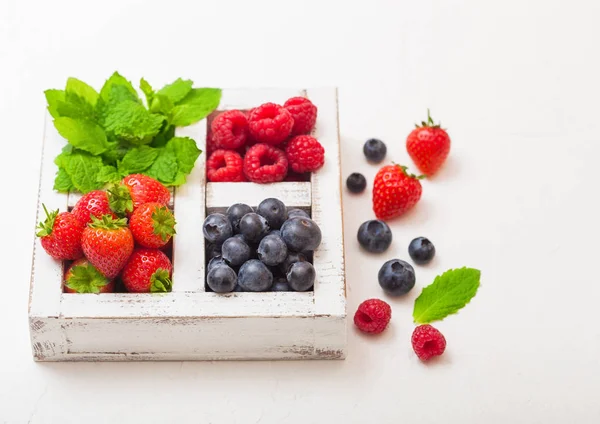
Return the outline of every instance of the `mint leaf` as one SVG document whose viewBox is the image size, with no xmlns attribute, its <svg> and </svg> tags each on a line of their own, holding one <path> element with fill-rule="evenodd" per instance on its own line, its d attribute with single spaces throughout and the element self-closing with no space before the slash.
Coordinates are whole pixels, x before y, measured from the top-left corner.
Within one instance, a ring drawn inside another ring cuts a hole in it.
<svg viewBox="0 0 600 424">
<path fill-rule="evenodd" d="M 117 172 L 117 168 L 113 166 L 109 165 L 103 165 L 100 169 L 96 177 L 96 181 L 103 184 L 108 183 L 119 181 L 121 177 L 119 173 Z"/>
<path fill-rule="evenodd" d="M 141 78 L 140 83 L 140 88 L 146 97 L 147 105 L 150 109 L 154 95 L 155 94 L 153 89 L 149 83 L 143 78 Z"/>
<path fill-rule="evenodd" d="M 92 110 L 95 107 L 99 97 L 99 94 L 90 86 L 82 81 L 75 78 L 68 78 L 66 86 L 66 100 L 75 103 L 83 105 L 89 105 Z"/>
<path fill-rule="evenodd" d="M 212 88 L 198 88 L 190 91 L 190 93 L 177 104 L 172 111 L 170 123 L 176 126 L 186 126 L 199 121 L 207 116 L 219 106 L 221 98 L 221 90 Z"/>
<path fill-rule="evenodd" d="M 198 148 L 195 141 L 188 137 L 174 137 L 167 143 L 166 148 L 174 153 L 177 159 L 179 170 L 185 174 L 189 174 L 193 168 L 196 160 L 202 151 Z"/>
<path fill-rule="evenodd" d="M 156 94 L 153 98 L 150 109 L 151 113 L 159 113 L 165 115 L 169 115 L 173 109 L 174 105 L 172 101 L 166 96 L 160 94 Z"/>
<path fill-rule="evenodd" d="M 177 158 L 174 152 L 165 148 L 160 148 L 158 156 L 150 168 L 144 173 L 147 175 L 158 180 L 162 183 L 168 185 L 172 185 L 175 181 L 178 171 L 178 167 Z"/>
<path fill-rule="evenodd" d="M 54 159 L 54 163 L 60 168 L 65 168 L 66 166 L 65 158 L 70 155 L 73 151 L 74 149 L 72 145 L 70 144 L 66 144 L 63 148 L 60 154 Z"/>
<path fill-rule="evenodd" d="M 71 191 L 74 187 L 71 179 L 67 172 L 64 168 L 59 168 L 58 172 L 56 176 L 54 186 L 54 190 L 65 193 Z"/>
<path fill-rule="evenodd" d="M 65 101 L 65 91 L 53 89 L 49 89 L 44 92 L 48 105 L 48 110 L 52 117 L 56 118 L 60 116 L 58 109 L 58 105 Z"/>
<path fill-rule="evenodd" d="M 441 275 L 436 277 L 433 283 L 423 289 L 421 294 L 415 301 L 413 316 L 415 323 L 424 324 L 443 319 L 447 316 L 457 312 L 465 306 L 475 295 L 480 284 L 480 271 L 476 269 L 463 267 L 465 268 L 449 270 Z"/>
<path fill-rule="evenodd" d="M 72 181 L 75 188 L 83 194 L 101 187 L 103 185 L 97 182 L 97 175 L 103 165 L 100 157 L 91 155 L 84 152 L 75 152 L 63 158 L 63 163 L 65 164 L 65 168 Z"/>
<path fill-rule="evenodd" d="M 129 100 L 125 100 L 109 108 L 106 113 L 104 123 L 106 131 L 111 133 L 120 139 L 127 141 L 133 144 L 146 144 L 151 142 L 153 137 L 158 134 L 165 118 L 162 115 L 152 114 L 142 105 L 136 102 Z"/>
<path fill-rule="evenodd" d="M 179 78 L 172 83 L 165 86 L 160 90 L 159 90 L 157 94 L 163 95 L 169 98 L 170 102 L 176 103 L 183 99 L 190 92 L 192 88 L 193 82 L 190 80 L 183 80 Z"/>
<path fill-rule="evenodd" d="M 152 165 L 156 159 L 158 155 L 157 149 L 147 146 L 141 146 L 139 147 L 133 148 L 128 151 L 123 158 L 123 160 L 119 163 L 118 168 L 119 173 L 123 176 L 144 171 Z"/>
<path fill-rule="evenodd" d="M 151 144 L 152 147 L 161 147 L 165 146 L 168 141 L 174 137 L 175 133 L 175 126 L 165 126 L 160 132 L 157 136 L 155 136 Z"/>
<path fill-rule="evenodd" d="M 103 129 L 94 123 L 86 120 L 75 119 L 68 117 L 60 117 L 55 119 L 54 124 L 60 135 L 67 139 L 70 144 L 77 148 L 91 153 L 97 155 L 106 151 L 109 147 L 105 133 Z"/>
<path fill-rule="evenodd" d="M 102 88 L 100 92 L 100 98 L 106 103 L 108 103 L 114 95 L 113 90 L 114 87 L 120 87 L 116 90 L 121 93 L 121 97 L 123 97 L 125 92 L 129 93 L 126 97 L 132 100 L 140 100 L 137 92 L 131 83 L 117 72 L 115 72 L 105 83 Z"/>
</svg>

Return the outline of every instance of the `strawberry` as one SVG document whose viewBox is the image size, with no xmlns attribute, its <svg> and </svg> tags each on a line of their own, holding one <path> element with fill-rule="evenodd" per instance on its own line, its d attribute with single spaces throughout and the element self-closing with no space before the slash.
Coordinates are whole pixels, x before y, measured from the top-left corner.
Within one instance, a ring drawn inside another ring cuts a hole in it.
<svg viewBox="0 0 600 424">
<path fill-rule="evenodd" d="M 113 186 L 109 191 L 110 205 L 113 211 L 120 214 L 133 212 L 139 205 L 152 202 L 168 205 L 170 198 L 170 192 L 165 186 L 158 181 L 150 177 L 140 174 L 133 174 L 123 178 L 120 185 Z"/>
<path fill-rule="evenodd" d="M 380 169 L 376 175 L 373 186 L 373 209 L 377 218 L 383 220 L 394 218 L 403 214 L 412 208 L 420 199 L 422 192 L 422 188 L 419 180 L 420 178 L 406 172 L 406 167 L 395 165 L 388 165 Z"/>
<path fill-rule="evenodd" d="M 84 224 L 79 221 L 76 216 L 68 212 L 59 213 L 58 209 L 49 213 L 44 204 L 43 207 L 46 215 L 46 219 L 38 225 L 39 231 L 35 234 L 41 238 L 41 244 L 45 251 L 56 260 L 76 260 L 82 257 L 83 253 L 81 245 L 82 234 L 84 230 Z"/>
<path fill-rule="evenodd" d="M 427 122 L 422 122 L 420 127 L 418 124 L 415 129 L 409 134 L 406 144 L 407 150 L 411 158 L 421 172 L 427 176 L 432 176 L 438 171 L 445 161 L 449 153 L 451 142 L 446 130 L 442 129 L 439 124 L 435 125 L 428 109 L 428 118 Z"/>
<path fill-rule="evenodd" d="M 64 291 L 67 293 L 110 293 L 114 292 L 115 285 L 114 282 L 108 279 L 103 275 L 85 258 L 81 258 L 73 263 L 68 269 L 65 275 Z"/>
<path fill-rule="evenodd" d="M 175 233 L 175 226 L 176 222 L 172 213 L 167 207 L 159 203 L 146 203 L 139 206 L 133 213 L 130 218 L 129 227 L 136 242 L 141 246 L 151 248 L 160 248 L 166 245 Z"/>
<path fill-rule="evenodd" d="M 88 193 L 82 196 L 72 209 L 71 213 L 77 217 L 84 225 L 92 221 L 91 215 L 100 218 L 106 214 L 110 214 L 113 218 L 117 218 L 110 208 L 108 194 L 104 191 L 96 190 Z"/>
<path fill-rule="evenodd" d="M 170 292 L 172 288 L 171 274 L 172 272 L 172 265 L 169 259 L 164 253 L 157 249 L 137 248 L 133 253 L 122 272 L 121 278 L 128 292 L 137 293 L 162 292 Z"/>
<path fill-rule="evenodd" d="M 82 240 L 82 247 L 86 257 L 92 265 L 96 267 L 103 275 L 110 279 L 114 279 L 119 273 L 126 263 L 134 248 L 134 241 L 131 232 L 127 226 L 127 222 L 126 218 L 116 219 L 107 214 L 100 218 L 93 217 L 91 223 L 84 229 Z"/>
</svg>

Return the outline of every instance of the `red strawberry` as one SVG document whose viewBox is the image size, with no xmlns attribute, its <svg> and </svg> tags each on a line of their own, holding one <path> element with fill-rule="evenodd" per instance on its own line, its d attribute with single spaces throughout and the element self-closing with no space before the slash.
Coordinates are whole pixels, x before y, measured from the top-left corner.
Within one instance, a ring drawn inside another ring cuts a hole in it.
<svg viewBox="0 0 600 424">
<path fill-rule="evenodd" d="M 172 272 L 172 264 L 166 255 L 162 251 L 155 249 L 139 248 L 134 251 L 122 272 L 121 277 L 127 291 L 134 293 L 165 292 L 170 292 L 172 288 L 171 274 Z"/>
<path fill-rule="evenodd" d="M 108 279 L 103 275 L 86 259 L 83 258 L 76 261 L 70 266 L 65 275 L 64 291 L 67 293 L 110 293 L 114 292 L 115 285 L 114 282 Z"/>
<path fill-rule="evenodd" d="M 445 161 L 449 153 L 451 142 L 447 132 L 441 128 L 439 124 L 435 125 L 428 109 L 428 118 L 427 122 L 422 122 L 420 127 L 418 124 L 415 129 L 409 134 L 406 144 L 407 150 L 411 158 L 421 172 L 427 176 L 432 176 L 438 171 Z"/>
<path fill-rule="evenodd" d="M 109 215 L 104 215 L 101 219 L 93 217 L 91 223 L 84 229 L 82 240 L 82 249 L 90 263 L 96 267 L 103 275 L 110 279 L 114 279 L 125 265 L 134 248 L 134 240 L 125 218 L 121 219 L 114 219 Z"/>
<path fill-rule="evenodd" d="M 46 219 L 38 225 L 39 231 L 35 234 L 41 238 L 41 242 L 42 246 L 47 253 L 55 259 L 60 260 L 76 260 L 82 257 L 83 253 L 81 245 L 82 234 L 84 230 L 84 224 L 79 221 L 76 216 L 67 212 L 60 213 L 56 210 L 49 213 L 44 204 L 43 207 L 46 215 Z"/>
<path fill-rule="evenodd" d="M 137 208 L 131 216 L 129 224 L 129 227 L 136 242 L 143 247 L 154 248 L 160 248 L 166 245 L 175 233 L 175 226 L 176 222 L 172 213 L 167 207 L 159 203 L 145 203 Z"/>
<path fill-rule="evenodd" d="M 140 174 L 133 174 L 126 177 L 122 180 L 120 185 L 116 185 L 109 190 L 110 205 L 113 211 L 117 213 L 131 213 L 140 205 L 145 203 L 156 202 L 164 205 L 168 205 L 170 198 L 170 192 L 165 186 L 158 181 L 150 177 Z"/>
<path fill-rule="evenodd" d="M 92 221 L 91 215 L 100 218 L 106 214 L 110 214 L 113 218 L 117 218 L 110 208 L 108 194 L 104 191 L 96 190 L 88 193 L 82 196 L 72 209 L 71 213 L 77 217 L 84 225 Z"/>
<path fill-rule="evenodd" d="M 380 169 L 375 177 L 373 188 L 373 209 L 377 218 L 384 220 L 400 216 L 412 208 L 420 199 L 422 192 L 422 188 L 418 177 L 408 174 L 405 167 L 397 165 L 388 165 Z"/>
</svg>

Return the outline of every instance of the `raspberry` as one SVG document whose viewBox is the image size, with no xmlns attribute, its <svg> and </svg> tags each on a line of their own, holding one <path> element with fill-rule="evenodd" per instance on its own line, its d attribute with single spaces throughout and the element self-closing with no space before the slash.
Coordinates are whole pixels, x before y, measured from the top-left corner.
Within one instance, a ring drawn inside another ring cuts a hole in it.
<svg viewBox="0 0 600 424">
<path fill-rule="evenodd" d="M 290 140 L 286 148 L 286 153 L 291 167 L 296 173 L 313 172 L 323 166 L 324 162 L 324 148 L 315 138 L 305 135 L 297 136 Z"/>
<path fill-rule="evenodd" d="M 284 105 L 284 108 L 288 110 L 294 119 L 294 125 L 292 131 L 292 135 L 308 134 L 314 127 L 317 116 L 317 108 L 309 99 L 302 97 L 294 97 L 287 100 Z"/>
<path fill-rule="evenodd" d="M 232 149 L 238 149 L 246 144 L 248 132 L 248 122 L 245 114 L 238 110 L 229 110 L 218 115 L 211 123 L 212 137 L 214 142 L 219 148 Z"/>
<path fill-rule="evenodd" d="M 266 103 L 249 111 L 248 120 L 249 130 L 252 137 L 260 143 L 264 143 L 272 145 L 276 145 L 288 138 L 291 133 L 294 123 L 292 116 L 285 108 L 273 103 Z"/>
<path fill-rule="evenodd" d="M 243 167 L 243 162 L 241 157 L 237 152 L 228 150 L 219 149 L 213 152 L 207 161 L 206 167 L 207 171 L 207 178 L 212 182 L 240 182 L 245 181 L 242 171 Z"/>
<path fill-rule="evenodd" d="M 443 335 L 435 328 L 430 325 L 421 325 L 414 329 L 411 340 L 413 348 L 418 357 L 423 361 L 426 361 L 430 359 L 434 356 L 442 355 L 445 350 L 446 345 L 446 341 Z"/>
<path fill-rule="evenodd" d="M 387 326 L 391 318 L 391 307 L 384 301 L 377 299 L 368 299 L 360 304 L 354 316 L 354 323 L 361 331 L 376 334 L 383 332 Z"/>
<path fill-rule="evenodd" d="M 257 144 L 249 148 L 244 158 L 244 172 L 249 181 L 260 183 L 281 182 L 286 176 L 288 168 L 288 161 L 283 151 L 267 144 Z"/>
</svg>

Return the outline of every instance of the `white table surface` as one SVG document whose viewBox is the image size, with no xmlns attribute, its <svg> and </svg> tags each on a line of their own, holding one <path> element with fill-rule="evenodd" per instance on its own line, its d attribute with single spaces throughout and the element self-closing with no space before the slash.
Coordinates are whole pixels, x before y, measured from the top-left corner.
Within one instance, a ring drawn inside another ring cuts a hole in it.
<svg viewBox="0 0 600 424">
<path fill-rule="evenodd" d="M 482 0 L 420 1 L 175 1 L 0 1 L 0 112 L 4 193 L 2 216 L 3 293 L 0 297 L 0 423 L 398 423 L 600 423 L 600 354 L 598 257 L 598 157 L 600 153 L 600 63 L 598 50 L 600 7 L 599 1 Z M 371 180 L 377 168 L 364 163 L 360 146 L 369 137 L 380 137 L 389 145 L 389 160 L 410 164 L 403 142 L 413 123 L 424 118 L 427 106 L 449 131 L 453 142 L 451 156 L 439 177 L 423 183 L 425 194 L 413 213 L 392 222 L 395 243 L 381 257 L 360 253 L 354 238 L 359 223 L 373 217 L 369 193 L 356 197 L 344 194 L 349 317 L 364 298 L 382 296 L 375 275 L 383 260 L 406 257 L 409 240 L 423 234 L 434 241 L 439 254 L 430 266 L 417 268 L 417 287 L 404 299 L 392 300 L 393 325 L 378 338 L 363 337 L 349 324 L 349 357 L 342 362 L 129 363 L 35 364 L 31 358 L 27 320 L 27 304 L 45 89 L 61 87 L 68 76 L 76 76 L 97 86 L 116 69 L 134 81 L 143 75 L 156 86 L 180 76 L 193 78 L 199 84 L 218 86 L 339 86 L 344 175 L 360 170 Z M 447 268 L 465 265 L 482 269 L 482 286 L 478 295 L 463 311 L 437 325 L 449 342 L 444 358 L 431 365 L 421 365 L 410 348 L 412 302 L 422 287 Z"/>
</svg>

